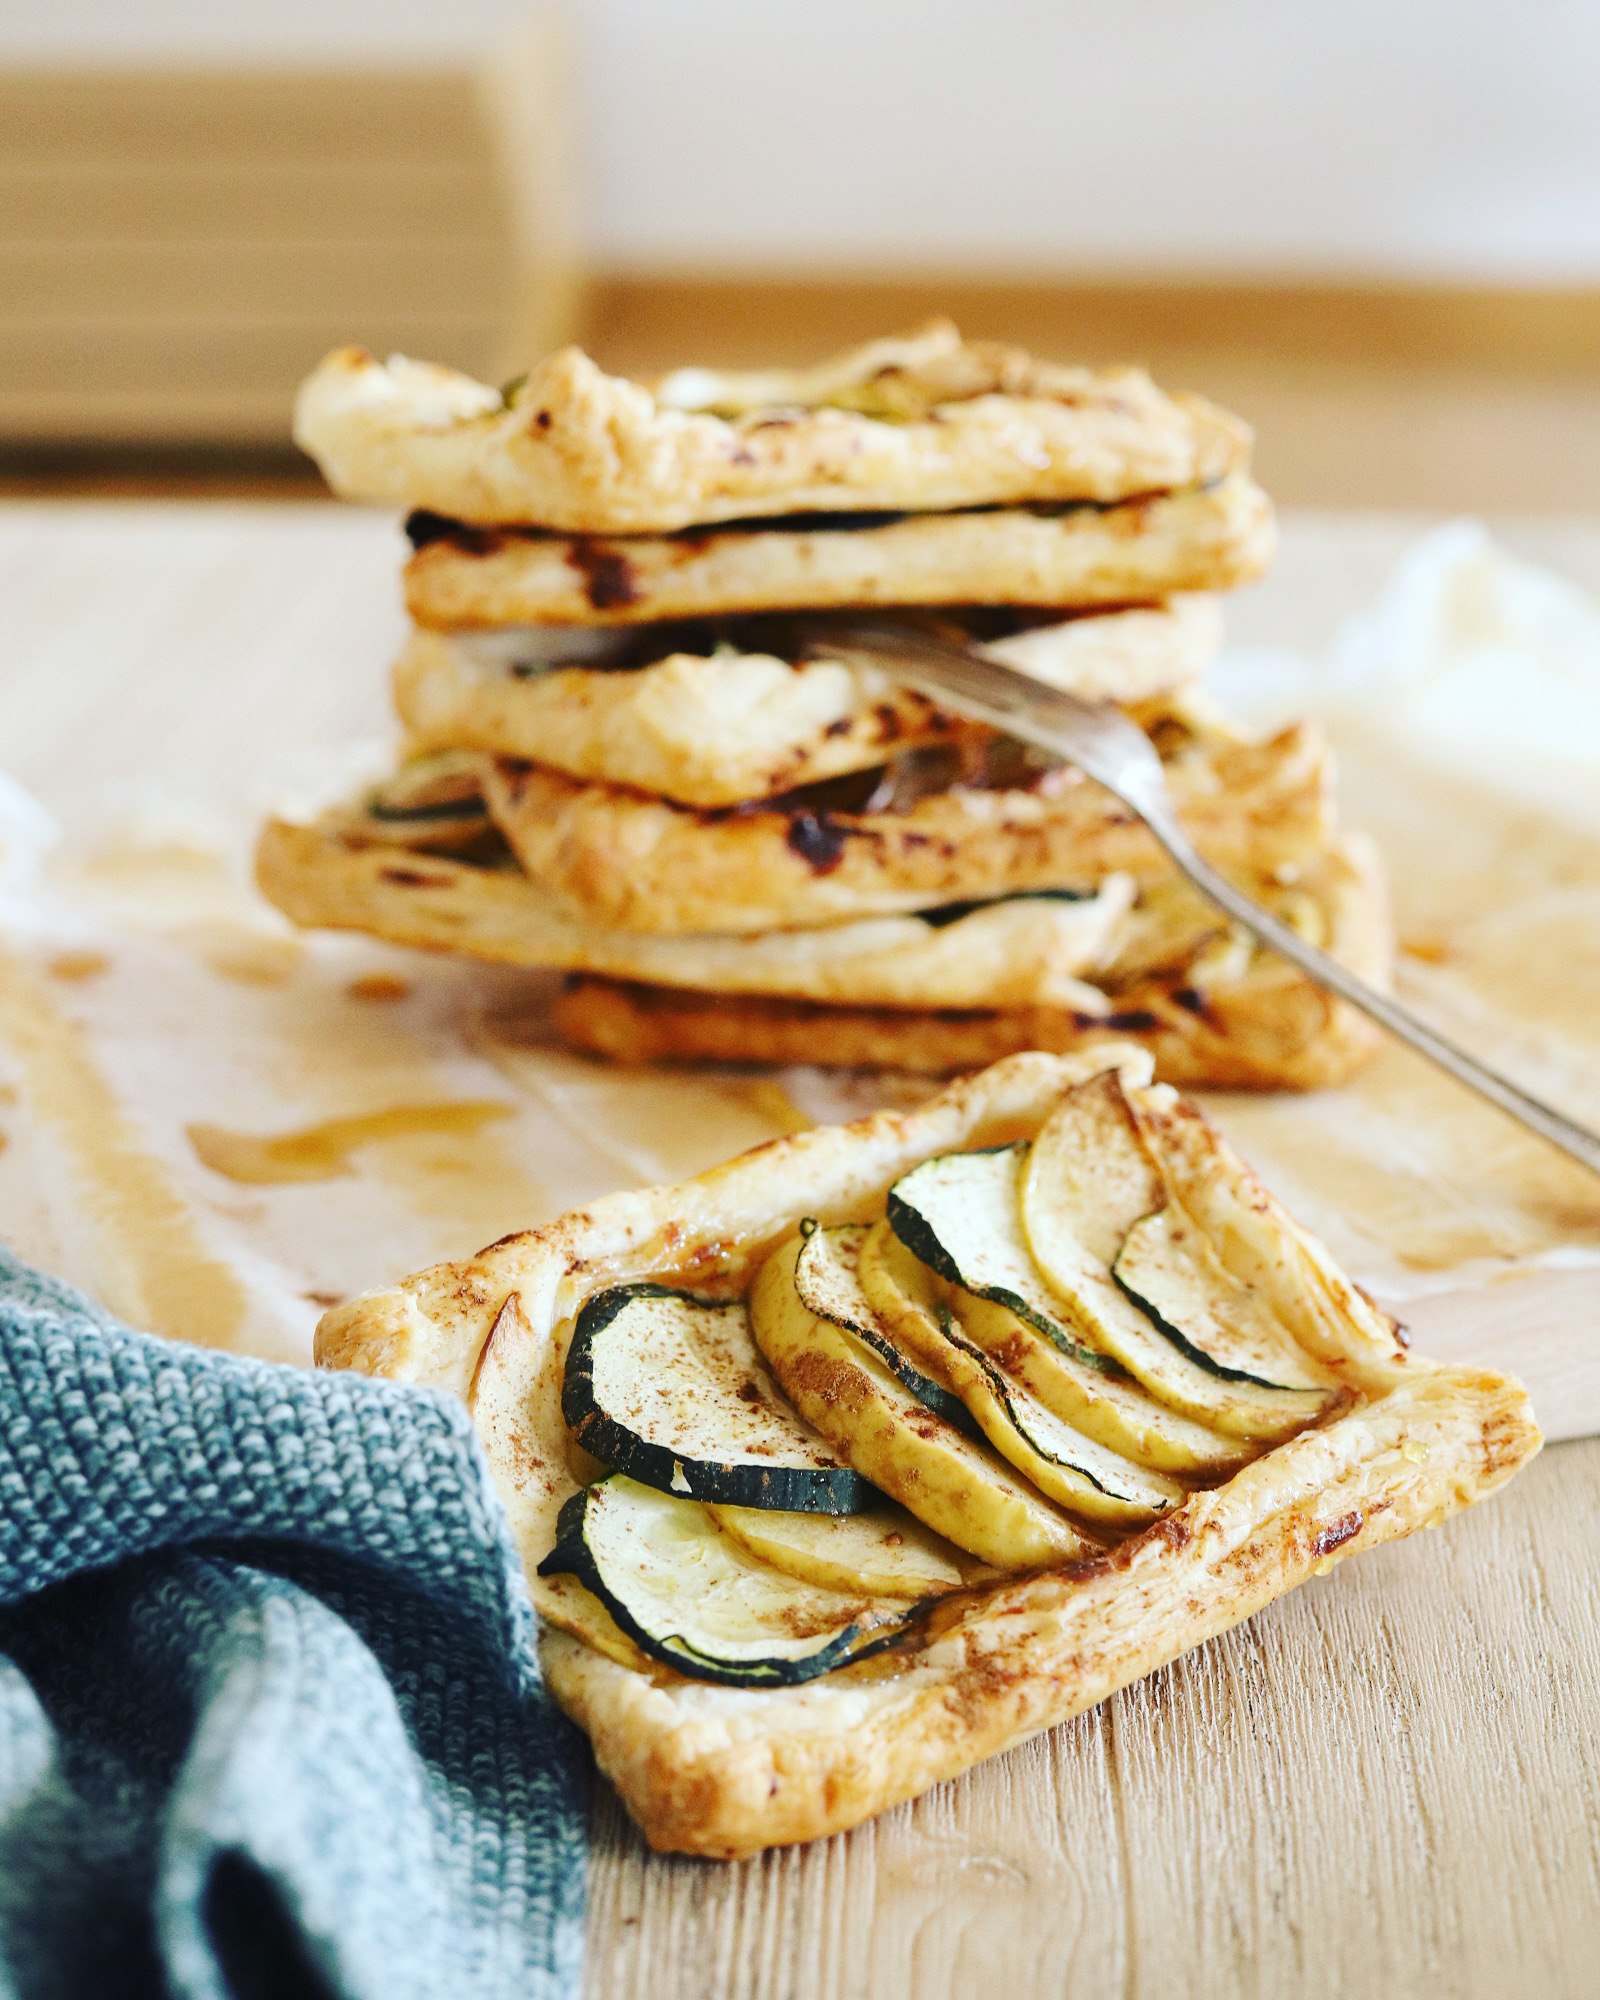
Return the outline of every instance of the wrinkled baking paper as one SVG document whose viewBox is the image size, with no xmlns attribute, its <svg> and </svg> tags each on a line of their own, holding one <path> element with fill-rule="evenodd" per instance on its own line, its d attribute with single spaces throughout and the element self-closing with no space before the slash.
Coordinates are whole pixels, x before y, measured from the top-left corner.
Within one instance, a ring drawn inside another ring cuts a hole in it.
<svg viewBox="0 0 1600 2000">
<path fill-rule="evenodd" d="M 1376 605 L 1349 621 L 1320 660 L 1266 652 L 1226 654 L 1212 674 L 1213 691 L 1244 719 L 1265 728 L 1296 714 L 1319 717 L 1337 745 L 1343 814 L 1377 839 L 1391 873 L 1399 994 L 1434 1026 L 1570 1115 L 1600 1129 L 1600 606 L 1572 585 L 1497 548 L 1479 524 L 1456 521 L 1415 543 Z M 1393 1044 L 1347 1089 L 1298 1098 L 1210 1094 L 1207 1100 L 1243 1153 L 1361 1283 L 1391 1301 L 1487 1284 L 1532 1268 L 1600 1264 L 1600 1182 L 1410 1053 Z"/>
<path fill-rule="evenodd" d="M 164 792 L 97 826 L 56 827 L 18 785 L 0 786 L 0 1230 L 22 1253 L 82 1284 L 138 1326 L 242 1351 L 305 1362 L 324 1306 L 622 1187 L 680 1178 L 781 1132 L 923 1097 L 928 1083 L 797 1070 L 769 1076 L 613 1070 L 553 1046 L 543 1016 L 552 980 L 401 952 L 361 938 L 297 935 L 252 889 L 247 858 L 262 796 Z M 1574 1114 L 1600 1124 L 1600 609 L 1567 583 L 1502 553 L 1476 525 L 1458 522 L 1417 541 L 1377 603 L 1350 620 L 1322 657 L 1237 649 L 1218 662 L 1214 690 L 1250 721 L 1316 714 L 1338 743 L 1346 817 L 1376 835 L 1393 871 L 1401 993 L 1433 1022 Z M 1228 1134 L 1356 1278 L 1388 1302 L 1472 1291 L 1538 1270 L 1600 1265 L 1600 1184 L 1398 1048 L 1349 1089 L 1306 1097 L 1208 1099 Z M 308 752 L 276 794 L 304 807 L 383 766 L 386 741 Z"/>
</svg>

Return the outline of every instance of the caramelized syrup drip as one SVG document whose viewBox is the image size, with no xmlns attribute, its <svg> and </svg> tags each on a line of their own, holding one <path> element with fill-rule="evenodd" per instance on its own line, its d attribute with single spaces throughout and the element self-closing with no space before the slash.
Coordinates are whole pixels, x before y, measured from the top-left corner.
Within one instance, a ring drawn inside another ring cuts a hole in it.
<svg viewBox="0 0 1600 2000">
<path fill-rule="evenodd" d="M 371 1114 L 332 1119 L 283 1134 L 261 1136 L 239 1133 L 206 1123 L 187 1126 L 187 1136 L 204 1165 L 236 1182 L 255 1185 L 318 1181 L 341 1177 L 353 1171 L 353 1155 L 361 1148 L 388 1140 L 431 1135 L 471 1136 L 486 1124 L 512 1116 L 514 1107 L 501 1101 L 486 1100 L 397 1106 Z"/>
</svg>

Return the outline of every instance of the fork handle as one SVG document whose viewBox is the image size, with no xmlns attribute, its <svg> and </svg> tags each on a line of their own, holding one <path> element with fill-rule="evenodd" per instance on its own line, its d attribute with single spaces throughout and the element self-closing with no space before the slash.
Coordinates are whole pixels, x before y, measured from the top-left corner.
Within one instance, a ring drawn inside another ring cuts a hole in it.
<svg viewBox="0 0 1600 2000">
<path fill-rule="evenodd" d="M 984 658 L 974 649 L 903 631 L 872 617 L 846 619 L 818 629 L 818 643 L 860 651 L 870 664 L 889 667 L 901 680 L 983 722 L 1061 756 L 1107 788 L 1139 816 L 1182 873 L 1208 898 L 1254 936 L 1466 1086 L 1600 1176 L 1600 1137 L 1524 1091 L 1432 1029 L 1390 996 L 1380 993 L 1243 894 L 1198 855 L 1177 820 L 1154 752 L 1140 739 L 1152 768 L 1131 770 L 1094 728 L 1095 707 Z"/>
<path fill-rule="evenodd" d="M 1146 822 L 1178 868 L 1209 898 L 1258 940 L 1303 970 L 1308 976 L 1378 1022 L 1392 1034 L 1596 1174 L 1600 1176 L 1600 1137 L 1521 1089 L 1428 1026 L 1400 1002 L 1374 988 L 1245 895 L 1200 857 L 1183 835 L 1162 816 L 1151 815 Z"/>
</svg>

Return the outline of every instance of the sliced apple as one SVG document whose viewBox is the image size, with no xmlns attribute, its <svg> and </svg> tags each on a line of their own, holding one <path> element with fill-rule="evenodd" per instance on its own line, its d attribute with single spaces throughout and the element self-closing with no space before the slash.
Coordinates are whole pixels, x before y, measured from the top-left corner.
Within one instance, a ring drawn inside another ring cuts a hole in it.
<svg viewBox="0 0 1600 2000">
<path fill-rule="evenodd" d="M 1116 1281 L 1189 1356 L 1225 1380 L 1305 1393 L 1309 1408 L 1320 1413 L 1339 1392 L 1296 1343 L 1258 1291 L 1232 1277 L 1196 1225 L 1170 1203 L 1133 1224 L 1111 1270 Z"/>
<path fill-rule="evenodd" d="M 952 1321 L 945 1326 L 945 1352 L 939 1373 L 954 1389 L 939 1388 L 934 1393 L 977 1422 L 988 1441 L 1040 1491 L 1077 1514 L 1123 1526 L 1145 1524 L 1183 1502 L 1187 1489 L 1158 1473 L 1152 1473 L 1100 1443 L 1051 1412 L 1018 1383 L 1009 1380 Z M 859 1227 L 825 1229 L 801 1225 L 806 1238 L 796 1262 L 796 1291 L 802 1303 L 814 1312 L 852 1330 L 919 1399 L 928 1403 L 933 1385 L 900 1350 L 891 1328 L 874 1313 L 859 1277 L 860 1254 L 867 1231 Z"/>
<path fill-rule="evenodd" d="M 917 1599 L 940 1595 L 992 1579 L 997 1573 L 931 1531 L 901 1506 L 884 1500 L 855 1516 L 828 1516 L 716 1505 L 708 1509 L 720 1527 L 747 1552 L 800 1581 L 826 1588 L 881 1597 Z"/>
<path fill-rule="evenodd" d="M 1208 1482 L 1228 1476 L 1255 1453 L 1249 1442 L 1222 1436 L 1162 1405 L 1125 1377 L 1084 1366 L 1014 1314 L 937 1276 L 903 1245 L 884 1221 L 873 1227 L 862 1246 L 858 1268 L 863 1293 L 894 1340 L 931 1371 L 950 1375 L 952 1366 L 947 1330 L 952 1317 L 993 1362 L 1049 1411 L 1113 1451 L 1158 1471 Z"/>
<path fill-rule="evenodd" d="M 1309 1402 L 1305 1391 L 1228 1378 L 1192 1343 L 1179 1344 L 1117 1285 L 1111 1270 L 1134 1224 L 1166 1205 L 1167 1193 L 1158 1168 L 1140 1140 L 1116 1073 L 1107 1072 L 1068 1093 L 1029 1150 L 1021 1185 L 1021 1216 L 1026 1243 L 1036 1266 L 1075 1324 L 1122 1364 L 1150 1394 L 1180 1412 L 1231 1436 L 1275 1443 L 1305 1427 L 1327 1406 L 1327 1399 Z"/>
<path fill-rule="evenodd" d="M 847 1325 L 815 1313 L 803 1303 L 795 1287 L 795 1266 L 806 1239 L 798 1232 L 764 1263 L 749 1294 L 751 1324 L 757 1343 L 794 1406 L 847 1462 L 936 1533 L 984 1561 L 1008 1571 L 1052 1565 L 1094 1552 L 1094 1545 L 990 1448 L 967 1437 L 912 1394 L 878 1356 Z"/>
<path fill-rule="evenodd" d="M 1239 1438 L 1224 1438 L 1161 1404 L 1125 1376 L 1088 1368 L 1057 1349 L 1025 1320 L 935 1275 L 882 1221 L 869 1231 L 858 1264 L 861 1288 L 883 1327 L 926 1368 L 970 1383 L 973 1374 L 952 1353 L 951 1332 L 965 1334 L 1010 1381 L 1087 1437 L 1141 1466 L 1206 1482 L 1229 1476 L 1254 1456 L 1254 1447 Z"/>
<path fill-rule="evenodd" d="M 934 1359 L 932 1374 L 925 1372 L 884 1327 L 862 1290 L 859 1267 L 862 1250 L 870 1232 L 865 1226 L 853 1225 L 824 1229 L 811 1220 L 801 1224 L 803 1242 L 795 1264 L 795 1286 L 802 1303 L 813 1313 L 852 1330 L 877 1356 L 911 1394 L 958 1429 L 973 1437 L 982 1435 L 976 1421 L 950 1383 L 941 1359 Z"/>
<path fill-rule="evenodd" d="M 886 1217 L 868 1229 L 858 1259 L 858 1279 L 864 1295 L 878 1321 L 887 1327 L 899 1346 L 935 1375 L 949 1368 L 949 1347 L 943 1329 L 951 1286 L 914 1255 L 894 1233 Z"/>
<path fill-rule="evenodd" d="M 898 1239 L 937 1274 L 1026 1321 L 1059 1349 L 1086 1367 L 1109 1373 L 1116 1364 L 1073 1330 L 1070 1314 L 1038 1268 L 1020 1224 L 1019 1177 L 1029 1153 L 1025 1143 L 987 1150 L 940 1155 L 924 1162 L 894 1183 L 888 1195 L 887 1220 Z"/>
<path fill-rule="evenodd" d="M 963 1398 L 995 1448 L 1043 1492 L 1078 1515 L 1120 1526 L 1143 1525 L 1183 1503 L 1188 1489 L 1167 1475 L 1149 1470 L 1091 1438 L 1053 1412 L 994 1363 L 953 1323 L 947 1334 L 961 1361 L 955 1370 Z"/>
</svg>

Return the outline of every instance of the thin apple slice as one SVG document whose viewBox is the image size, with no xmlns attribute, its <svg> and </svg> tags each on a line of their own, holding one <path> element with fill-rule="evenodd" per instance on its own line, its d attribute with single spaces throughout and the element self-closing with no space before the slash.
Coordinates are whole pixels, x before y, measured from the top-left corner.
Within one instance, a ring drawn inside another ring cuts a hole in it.
<svg viewBox="0 0 1600 2000">
<path fill-rule="evenodd" d="M 877 1597 L 919 1599 L 941 1595 L 994 1578 L 998 1574 L 928 1529 L 903 1507 L 881 1500 L 866 1512 L 851 1516 L 832 1516 L 717 1505 L 708 1509 L 718 1525 L 750 1554 L 804 1583 Z"/>
<path fill-rule="evenodd" d="M 1027 1248 L 1073 1323 L 1112 1355 L 1155 1397 L 1186 1415 L 1234 1437 L 1277 1443 L 1314 1421 L 1331 1399 L 1308 1399 L 1307 1392 L 1230 1379 L 1193 1344 L 1180 1345 L 1118 1286 L 1110 1270 L 1135 1224 L 1168 1202 L 1160 1171 L 1140 1140 L 1117 1076 L 1109 1071 L 1068 1093 L 1029 1150 L 1021 1185 L 1021 1217 Z"/>
<path fill-rule="evenodd" d="M 870 1231 L 860 1253 L 858 1272 L 862 1290 L 884 1328 L 925 1367 L 950 1380 L 959 1364 L 952 1357 L 952 1321 L 1010 1381 L 1029 1393 L 1045 1409 L 1116 1453 L 1156 1471 L 1208 1482 L 1228 1476 L 1255 1453 L 1248 1442 L 1226 1438 L 1166 1408 L 1124 1376 L 1085 1367 L 1015 1315 L 940 1278 L 905 1248 L 884 1220 Z"/>
<path fill-rule="evenodd" d="M 1188 1489 L 1161 1474 L 1150 1472 L 1063 1421 L 1000 1370 L 952 1323 L 946 1327 L 946 1358 L 940 1372 L 955 1392 L 940 1388 L 934 1393 L 975 1419 L 989 1442 L 1041 1492 L 1076 1514 L 1121 1526 L 1143 1525 L 1183 1503 Z M 796 1260 L 795 1289 L 803 1306 L 852 1330 L 925 1404 L 934 1385 L 902 1355 L 890 1329 L 874 1313 L 860 1281 L 858 1266 L 866 1230 L 858 1226 L 824 1228 L 802 1225 L 803 1244 Z"/>
<path fill-rule="evenodd" d="M 920 1401 L 848 1326 L 809 1310 L 795 1288 L 795 1266 L 806 1239 L 798 1231 L 762 1265 L 749 1296 L 752 1330 L 775 1376 L 802 1416 L 862 1475 L 954 1545 L 1005 1571 L 1047 1567 L 1097 1551 L 1060 1510 L 1042 1497 L 987 1445 L 971 1440 Z"/>
<path fill-rule="evenodd" d="M 796 1261 L 795 1286 L 801 1302 L 816 1316 L 831 1320 L 855 1333 L 910 1393 L 960 1431 L 975 1438 L 982 1435 L 979 1425 L 951 1384 L 942 1354 L 924 1365 L 933 1371 L 924 1372 L 915 1353 L 908 1353 L 883 1324 L 863 1292 L 860 1275 L 860 1256 L 870 1232 L 866 1226 L 848 1225 L 825 1230 L 809 1219 L 800 1226 L 804 1241 Z"/>
</svg>

